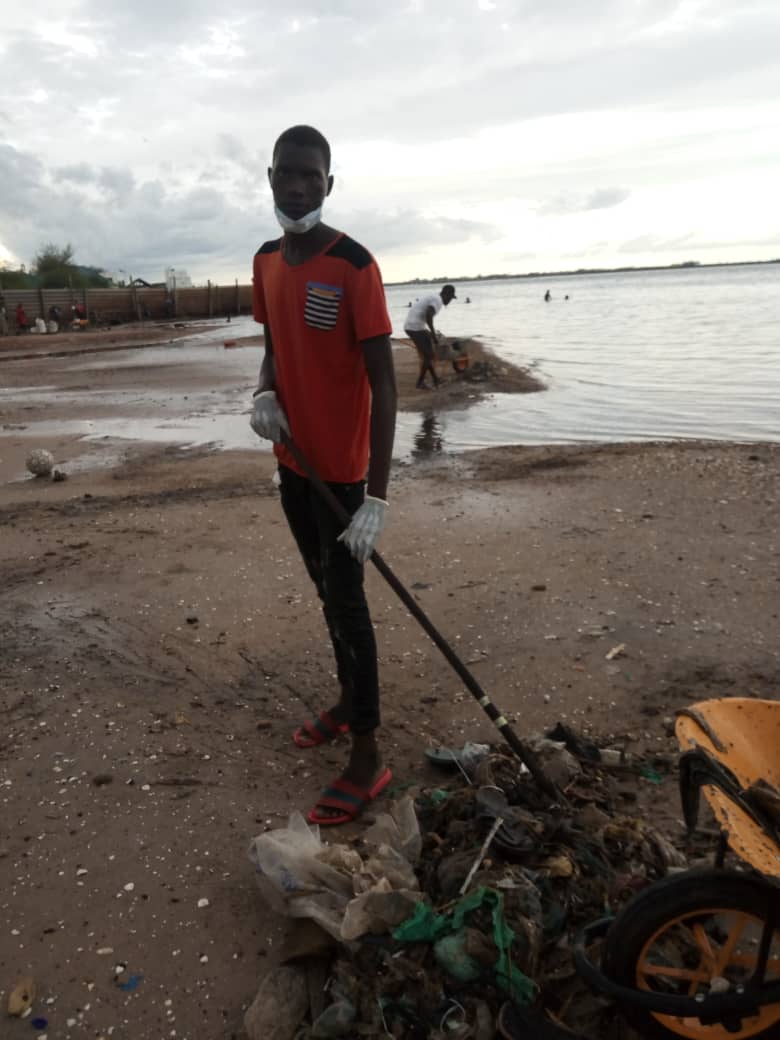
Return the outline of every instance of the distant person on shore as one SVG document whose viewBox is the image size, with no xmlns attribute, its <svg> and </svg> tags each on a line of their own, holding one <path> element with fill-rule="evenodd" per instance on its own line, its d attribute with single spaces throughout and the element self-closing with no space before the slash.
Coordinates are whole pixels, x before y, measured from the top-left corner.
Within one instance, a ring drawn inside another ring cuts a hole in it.
<svg viewBox="0 0 780 1040">
<path fill-rule="evenodd" d="M 433 322 L 434 317 L 456 297 L 454 285 L 446 284 L 438 294 L 430 294 L 420 298 L 410 308 L 404 323 L 404 330 L 414 344 L 420 359 L 420 366 L 416 389 L 430 389 L 424 379 L 429 372 L 436 388 L 440 382 L 434 369 L 435 347 L 438 337 Z"/>
<path fill-rule="evenodd" d="M 544 299 L 545 302 L 550 302 L 552 297 L 551 298 L 551 293 L 549 289 L 545 292 Z"/>
<path fill-rule="evenodd" d="M 16 332 L 19 334 L 29 331 L 29 320 L 21 302 L 16 305 L 15 316 Z"/>
<path fill-rule="evenodd" d="M 0 295 L 0 336 L 8 336 L 8 321 L 6 308 L 4 299 Z"/>
<path fill-rule="evenodd" d="M 298 726 L 292 739 L 299 749 L 314 749 L 349 731 L 353 747 L 346 768 L 321 794 L 308 816 L 309 822 L 326 826 L 350 822 L 390 784 L 392 773 L 383 763 L 376 733 L 380 724 L 380 696 L 376 639 L 364 588 L 364 570 L 384 527 L 389 508 L 386 500 L 394 437 L 397 397 L 388 312 L 380 270 L 372 255 L 357 241 L 322 222 L 322 208 L 333 186 L 330 146 L 322 133 L 310 126 L 292 126 L 274 144 L 269 175 L 276 216 L 284 234 L 262 245 L 254 258 L 253 304 L 255 320 L 264 326 L 265 348 L 250 423 L 256 434 L 274 442 L 282 509 L 321 602 L 334 651 L 339 692 L 332 707 Z M 352 518 L 345 524 L 321 498 L 300 458 L 290 450 L 288 436 Z M 274 561 L 266 552 L 256 580 L 273 585 Z"/>
</svg>

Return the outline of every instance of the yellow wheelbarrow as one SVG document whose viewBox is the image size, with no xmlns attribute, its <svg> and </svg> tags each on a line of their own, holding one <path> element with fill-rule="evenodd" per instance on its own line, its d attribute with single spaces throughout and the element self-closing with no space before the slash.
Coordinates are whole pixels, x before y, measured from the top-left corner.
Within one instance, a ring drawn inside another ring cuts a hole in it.
<svg viewBox="0 0 780 1040">
<path fill-rule="evenodd" d="M 721 831 L 713 867 L 679 872 L 647 887 L 614 917 L 595 922 L 579 934 L 574 949 L 578 971 L 594 988 L 614 998 L 627 1020 L 641 1035 L 656 1040 L 679 1038 L 698 1040 L 773 1040 L 780 1037 L 780 701 L 729 698 L 702 702 L 678 712 L 676 735 L 681 748 L 680 785 L 683 810 L 689 832 L 696 828 L 701 790 L 711 807 Z M 600 968 L 589 959 L 588 946 L 603 936 Z M 739 862 L 725 866 L 728 849 L 739 857 Z"/>
</svg>

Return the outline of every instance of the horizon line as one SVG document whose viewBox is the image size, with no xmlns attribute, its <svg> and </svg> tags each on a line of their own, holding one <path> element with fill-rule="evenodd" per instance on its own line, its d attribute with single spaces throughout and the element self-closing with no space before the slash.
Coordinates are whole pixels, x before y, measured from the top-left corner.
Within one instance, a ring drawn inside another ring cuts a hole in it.
<svg viewBox="0 0 780 1040">
<path fill-rule="evenodd" d="M 780 263 L 780 257 L 767 260 L 729 261 L 713 262 L 687 261 L 670 264 L 646 265 L 628 265 L 617 267 L 578 268 L 565 270 L 517 273 L 493 273 L 486 275 L 453 276 L 449 275 L 424 278 L 418 277 L 397 281 L 384 281 L 385 286 L 395 286 L 411 284 L 447 283 L 528 278 L 543 278 L 611 273 L 623 273 L 635 271 L 666 270 L 684 270 L 728 266 L 744 266 L 774 264 Z"/>
</svg>

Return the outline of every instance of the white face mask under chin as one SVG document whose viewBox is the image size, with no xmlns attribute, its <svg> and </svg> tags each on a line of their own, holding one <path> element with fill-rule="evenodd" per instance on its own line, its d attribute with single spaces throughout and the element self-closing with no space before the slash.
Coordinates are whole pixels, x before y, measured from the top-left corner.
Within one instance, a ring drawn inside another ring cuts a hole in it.
<svg viewBox="0 0 780 1040">
<path fill-rule="evenodd" d="M 277 220 L 282 229 L 287 232 L 294 234 L 303 234 L 309 231 L 320 222 L 323 208 L 322 205 L 297 219 L 291 218 L 285 214 L 275 204 L 274 209 Z"/>
</svg>

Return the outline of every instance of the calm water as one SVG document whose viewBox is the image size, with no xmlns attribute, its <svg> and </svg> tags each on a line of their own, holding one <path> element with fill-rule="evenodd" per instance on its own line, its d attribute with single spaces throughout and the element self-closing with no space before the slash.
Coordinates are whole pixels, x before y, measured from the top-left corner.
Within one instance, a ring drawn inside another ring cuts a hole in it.
<svg viewBox="0 0 780 1040">
<path fill-rule="evenodd" d="M 695 438 L 738 440 L 780 440 L 780 264 L 776 265 L 679 270 L 457 284 L 458 299 L 439 315 L 438 326 L 448 334 L 477 335 L 507 358 L 532 368 L 548 386 L 547 392 L 525 395 L 498 395 L 472 412 L 444 416 L 437 424 L 446 447 L 458 449 L 496 444 Z M 407 303 L 429 287 L 397 286 L 387 291 L 395 331 L 400 335 Z M 542 299 L 547 288 L 553 296 L 549 304 Z"/>
<path fill-rule="evenodd" d="M 490 282 L 459 282 L 458 299 L 439 315 L 438 325 L 447 335 L 478 336 L 505 358 L 533 369 L 549 388 L 543 392 L 519 395 L 496 395 L 463 412 L 399 414 L 395 457 L 411 458 L 494 445 L 693 438 L 751 441 L 780 439 L 780 265 L 757 266 Z M 259 348 L 224 351 L 225 326 L 220 326 L 172 345 L 67 359 L 64 366 L 86 377 L 79 388 L 67 392 L 55 385 L 0 390 L 0 416 L 10 401 L 69 403 L 83 407 L 84 420 L 28 423 L 24 434 L 41 437 L 72 433 L 85 438 L 84 460 L 71 459 L 72 466 L 97 464 L 87 445 L 109 438 L 265 450 L 248 425 L 247 412 L 261 357 Z M 111 392 L 89 388 L 90 369 L 139 367 L 139 383 Z M 194 367 L 220 370 L 223 389 L 184 393 L 175 372 Z M 402 335 L 407 303 L 429 287 L 393 286 L 387 293 L 396 335 Z M 167 366 L 170 378 L 156 391 L 145 385 L 143 374 L 149 365 Z M 250 318 L 241 318 L 230 326 L 230 336 L 252 335 L 258 328 Z M 89 418 L 89 406 L 113 406 L 112 418 Z M 542 299 L 547 288 L 553 296 L 549 304 Z"/>
</svg>

